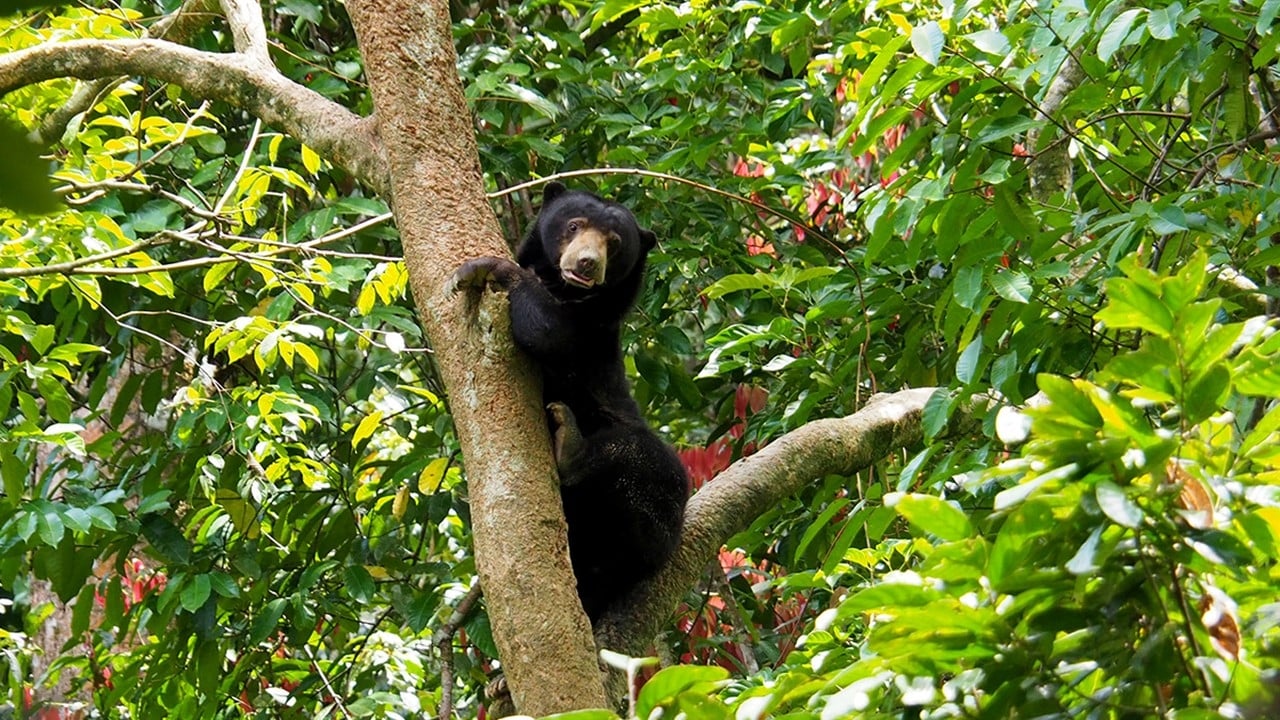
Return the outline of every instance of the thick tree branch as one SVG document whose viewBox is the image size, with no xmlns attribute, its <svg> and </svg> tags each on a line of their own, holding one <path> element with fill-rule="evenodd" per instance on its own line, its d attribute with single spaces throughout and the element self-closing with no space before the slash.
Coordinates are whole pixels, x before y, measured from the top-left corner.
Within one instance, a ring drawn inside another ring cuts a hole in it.
<svg viewBox="0 0 1280 720">
<path fill-rule="evenodd" d="M 597 630 L 597 641 L 604 647 L 630 654 L 641 653 L 662 628 L 676 604 L 696 582 L 727 539 L 750 526 L 762 513 L 817 479 L 831 474 L 850 475 L 866 468 L 897 449 L 918 445 L 922 440 L 921 415 L 926 402 L 936 390 L 930 387 L 874 396 L 861 410 L 843 418 L 813 421 L 775 440 L 757 453 L 738 461 L 697 492 L 688 502 L 684 535 L 673 561 L 653 580 L 643 586 L 628 605 L 608 615 Z M 971 410 L 961 409 L 959 433 L 973 431 Z"/>
<path fill-rule="evenodd" d="M 1030 182 L 1035 197 L 1042 202 L 1046 202 L 1057 193 L 1070 194 L 1073 183 L 1072 166 L 1066 143 L 1053 143 L 1055 123 L 1060 128 L 1064 124 L 1057 116 L 1070 93 L 1075 90 L 1086 77 L 1083 67 L 1072 52 L 1068 52 L 1037 110 L 1037 119 L 1046 122 L 1043 128 L 1034 129 L 1028 133 L 1028 147 L 1033 155 L 1030 170 Z"/>
<path fill-rule="evenodd" d="M 463 259 L 508 252 L 486 197 L 473 126 L 458 76 L 448 7 L 445 0 L 348 0 L 347 7 L 358 37 L 388 158 L 395 212 L 415 301 L 445 387 L 466 465 L 476 563 L 505 676 L 519 712 L 537 716 L 585 707 L 602 707 L 607 703 L 589 625 L 577 597 L 567 554 L 567 537 L 536 374 L 511 343 L 505 295 L 449 292 L 448 280 Z"/>
<path fill-rule="evenodd" d="M 85 111 L 123 78 L 102 78 L 80 84 L 64 104 L 44 117 L 38 129 L 32 133 L 38 145 L 47 145 L 60 137 L 73 117 Z M 194 35 L 209 22 L 218 0 L 186 0 L 176 11 L 163 17 L 147 28 L 143 38 L 161 38 L 176 42 L 183 42 Z"/>
<path fill-rule="evenodd" d="M 230 103 L 287 132 L 346 170 L 373 189 L 382 193 L 388 186 L 385 163 L 370 119 L 361 117 L 245 55 L 202 52 L 164 40 L 145 39 L 137 40 L 97 41 L 88 40 L 51 43 L 0 56 L 0 96 L 20 87 L 65 76 L 83 79 L 112 78 L 122 75 L 140 75 L 179 85 L 197 96 Z"/>
</svg>

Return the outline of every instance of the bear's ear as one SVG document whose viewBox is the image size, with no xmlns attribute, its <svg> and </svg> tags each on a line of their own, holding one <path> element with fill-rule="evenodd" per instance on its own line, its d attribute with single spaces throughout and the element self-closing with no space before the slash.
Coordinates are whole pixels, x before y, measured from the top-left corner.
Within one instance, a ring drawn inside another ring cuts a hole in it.
<svg viewBox="0 0 1280 720">
<path fill-rule="evenodd" d="M 642 249 L 646 253 L 656 246 L 656 235 L 651 231 L 644 228 L 640 228 L 639 233 Z"/>
<path fill-rule="evenodd" d="M 558 181 L 554 181 L 549 183 L 545 186 L 542 201 L 544 206 L 567 191 L 566 187 Z"/>
</svg>

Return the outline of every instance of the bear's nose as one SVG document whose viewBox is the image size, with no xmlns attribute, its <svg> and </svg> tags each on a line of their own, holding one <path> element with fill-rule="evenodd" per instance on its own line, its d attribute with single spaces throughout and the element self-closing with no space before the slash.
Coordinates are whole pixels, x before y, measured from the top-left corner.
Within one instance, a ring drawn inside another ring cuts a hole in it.
<svg viewBox="0 0 1280 720">
<path fill-rule="evenodd" d="M 594 277 L 599 265 L 598 257 L 588 255 L 580 257 L 577 261 L 576 271 L 580 274 L 587 277 Z"/>
</svg>

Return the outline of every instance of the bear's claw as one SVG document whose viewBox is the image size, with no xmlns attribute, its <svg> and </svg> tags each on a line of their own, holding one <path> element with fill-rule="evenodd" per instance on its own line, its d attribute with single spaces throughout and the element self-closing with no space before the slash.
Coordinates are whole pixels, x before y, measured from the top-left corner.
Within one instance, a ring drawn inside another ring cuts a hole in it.
<svg viewBox="0 0 1280 720">
<path fill-rule="evenodd" d="M 518 269 L 511 261 L 495 257 L 480 257 L 468 261 L 461 265 L 450 278 L 448 289 L 451 293 L 456 293 L 464 289 L 480 289 L 490 284 L 494 284 L 504 286 Z"/>
</svg>

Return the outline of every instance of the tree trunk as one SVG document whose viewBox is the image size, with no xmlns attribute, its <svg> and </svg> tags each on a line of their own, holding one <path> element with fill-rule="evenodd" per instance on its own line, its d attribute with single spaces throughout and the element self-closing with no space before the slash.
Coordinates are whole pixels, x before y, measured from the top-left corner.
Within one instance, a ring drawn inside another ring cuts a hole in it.
<svg viewBox="0 0 1280 720">
<path fill-rule="evenodd" d="M 567 553 L 567 538 L 536 375 L 510 342 L 506 299 L 486 292 L 478 303 L 446 289 L 452 272 L 467 257 L 508 254 L 485 193 L 471 118 L 460 87 L 447 4 L 441 0 L 419 3 L 402 0 L 360 0 L 347 3 L 360 42 L 391 177 L 392 198 L 414 297 L 446 389 L 466 464 L 476 561 L 505 675 L 519 712 L 534 715 L 607 705 L 590 629 L 577 598 Z"/>
</svg>

